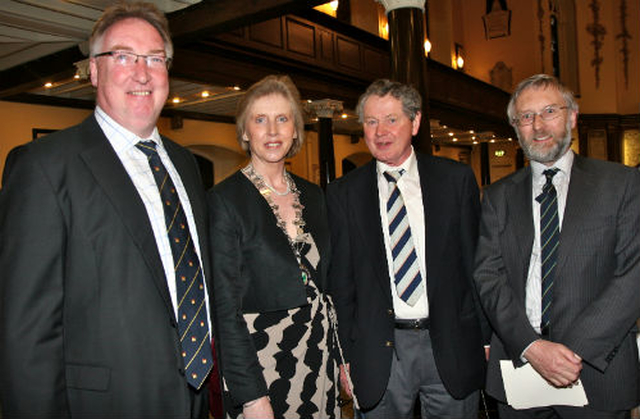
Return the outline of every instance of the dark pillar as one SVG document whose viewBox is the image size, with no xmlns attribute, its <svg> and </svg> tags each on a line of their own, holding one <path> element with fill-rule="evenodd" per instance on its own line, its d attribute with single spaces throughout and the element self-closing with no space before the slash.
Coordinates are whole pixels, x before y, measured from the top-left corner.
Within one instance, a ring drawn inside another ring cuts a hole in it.
<svg viewBox="0 0 640 419">
<path fill-rule="evenodd" d="M 319 151 L 320 173 L 320 185 L 324 190 L 329 182 L 335 179 L 335 159 L 333 143 L 333 139 L 332 120 L 334 112 L 342 112 L 343 106 L 341 101 L 326 99 L 311 102 L 306 105 L 307 110 L 318 116 L 318 139 Z"/>
<path fill-rule="evenodd" d="M 490 176 L 490 166 L 489 149 L 489 145 L 487 142 L 483 142 L 480 144 L 481 150 L 481 186 L 487 186 L 491 183 Z"/>
<path fill-rule="evenodd" d="M 391 79 L 414 86 L 420 92 L 423 101 L 422 108 L 422 118 L 419 132 L 414 139 L 414 147 L 419 151 L 426 154 L 432 154 L 429 120 L 429 103 L 426 60 L 424 48 L 425 32 L 424 24 L 425 20 L 424 13 L 425 0 L 400 0 L 391 1 L 379 0 L 385 7 L 389 22 L 389 34 L 391 54 Z"/>
<path fill-rule="evenodd" d="M 338 7 L 336 15 L 337 20 L 351 25 L 351 19 L 350 0 L 339 0 Z"/>
</svg>

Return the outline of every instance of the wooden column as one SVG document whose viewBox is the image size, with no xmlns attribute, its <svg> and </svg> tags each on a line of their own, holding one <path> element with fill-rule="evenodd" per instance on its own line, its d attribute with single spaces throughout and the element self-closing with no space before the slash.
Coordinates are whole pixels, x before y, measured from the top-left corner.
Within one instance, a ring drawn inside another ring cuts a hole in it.
<svg viewBox="0 0 640 419">
<path fill-rule="evenodd" d="M 329 182 L 335 179 L 335 157 L 333 143 L 332 119 L 335 112 L 342 112 L 343 108 L 343 102 L 329 99 L 323 99 L 310 102 L 306 106 L 307 111 L 318 117 L 318 140 L 320 167 L 320 185 L 324 190 Z"/>
<path fill-rule="evenodd" d="M 425 35 L 425 0 L 377 0 L 385 6 L 389 24 L 389 35 L 391 55 L 391 79 L 411 85 L 419 91 L 422 97 L 422 119 L 420 129 L 413 141 L 414 146 L 416 150 L 426 154 L 432 154 L 429 118 L 429 103 L 426 59 L 424 47 Z"/>
</svg>

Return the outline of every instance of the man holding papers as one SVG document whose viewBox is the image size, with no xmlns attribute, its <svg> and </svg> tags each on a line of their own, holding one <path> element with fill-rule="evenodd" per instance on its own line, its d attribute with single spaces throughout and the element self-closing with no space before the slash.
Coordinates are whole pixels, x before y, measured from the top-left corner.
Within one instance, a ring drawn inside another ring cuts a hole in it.
<svg viewBox="0 0 640 419">
<path fill-rule="evenodd" d="M 536 75 L 522 81 L 513 94 L 508 107 L 508 116 L 530 165 L 485 189 L 479 242 L 474 276 L 484 308 L 495 332 L 492 340 L 486 391 L 498 400 L 500 418 L 628 418 L 630 409 L 640 404 L 640 374 L 635 322 L 640 316 L 640 172 L 617 164 L 580 157 L 570 149 L 571 131 L 576 125 L 578 106 L 572 94 L 552 76 Z M 536 378 L 542 393 L 534 393 Z"/>
</svg>

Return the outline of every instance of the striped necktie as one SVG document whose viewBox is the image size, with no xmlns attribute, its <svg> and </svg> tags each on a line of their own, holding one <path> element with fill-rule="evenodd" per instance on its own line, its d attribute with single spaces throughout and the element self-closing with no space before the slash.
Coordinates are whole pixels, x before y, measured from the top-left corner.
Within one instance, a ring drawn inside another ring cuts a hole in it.
<svg viewBox="0 0 640 419">
<path fill-rule="evenodd" d="M 414 306 L 424 289 L 415 247 L 413 242 L 409 220 L 402 195 L 397 185 L 397 181 L 403 175 L 404 169 L 397 171 L 387 171 L 383 174 L 389 183 L 392 190 L 387 202 L 387 208 L 390 242 L 392 248 L 393 266 L 395 276 L 394 280 L 398 296 L 410 306 Z"/>
<path fill-rule="evenodd" d="M 541 272 L 542 282 L 541 286 L 542 298 L 541 312 L 542 316 L 541 325 L 541 330 L 543 334 L 548 334 L 550 319 L 549 320 L 553 293 L 554 273 L 557 261 L 557 249 L 559 242 L 559 220 L 557 202 L 557 193 L 552 181 L 559 169 L 554 168 L 543 171 L 543 173 L 546 177 L 546 182 L 540 195 L 535 200 L 540 203 L 540 235 L 541 257 Z"/>
<path fill-rule="evenodd" d="M 201 387 L 212 367 L 212 352 L 209 333 L 202 272 L 198 256 L 192 241 L 187 220 L 175 187 L 156 150 L 156 143 L 152 141 L 138 142 L 136 147 L 146 154 L 162 200 L 166 224 L 174 263 L 178 308 L 178 327 L 187 382 L 197 390 Z"/>
</svg>

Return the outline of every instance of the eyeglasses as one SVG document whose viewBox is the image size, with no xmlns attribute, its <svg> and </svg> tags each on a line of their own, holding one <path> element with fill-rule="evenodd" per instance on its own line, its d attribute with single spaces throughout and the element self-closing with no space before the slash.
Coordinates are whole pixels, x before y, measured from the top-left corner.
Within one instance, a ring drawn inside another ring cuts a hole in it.
<svg viewBox="0 0 640 419">
<path fill-rule="evenodd" d="M 104 56 L 110 56 L 114 58 L 116 64 L 125 67 L 132 67 L 137 63 L 139 58 L 143 58 L 146 64 L 149 68 L 158 69 L 162 68 L 164 69 L 168 69 L 172 60 L 171 58 L 163 55 L 151 55 L 137 54 L 127 51 L 108 51 L 96 54 L 93 56 L 96 58 Z"/>
<path fill-rule="evenodd" d="M 514 118 L 514 122 L 520 126 L 525 126 L 533 124 L 535 116 L 539 116 L 542 120 L 547 121 L 553 120 L 560 116 L 560 111 L 568 108 L 565 106 L 549 105 L 541 110 L 540 112 L 524 112 L 520 114 Z"/>
</svg>

